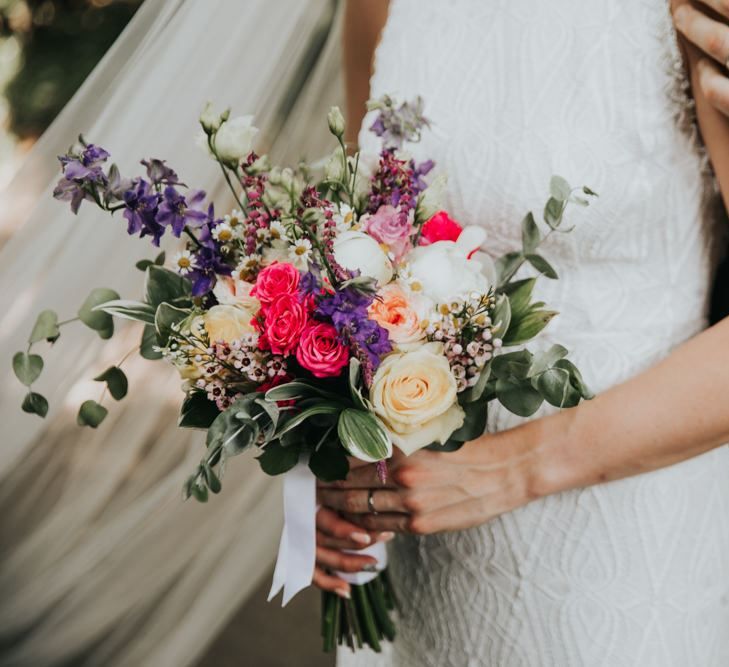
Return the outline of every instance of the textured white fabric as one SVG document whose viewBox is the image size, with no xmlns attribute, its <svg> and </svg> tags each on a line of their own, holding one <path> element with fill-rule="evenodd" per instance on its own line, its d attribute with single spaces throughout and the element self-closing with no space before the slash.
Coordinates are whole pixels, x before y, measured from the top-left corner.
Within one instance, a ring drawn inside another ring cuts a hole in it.
<svg viewBox="0 0 729 667">
<path fill-rule="evenodd" d="M 413 152 L 433 158 L 449 175 L 449 208 L 462 223 L 485 225 L 490 236 L 487 245 L 494 255 L 520 247 L 520 217 L 544 204 L 549 176 L 558 172 L 576 185 L 588 184 L 602 195 L 588 210 L 574 210 L 569 216 L 578 226 L 572 235 L 551 237 L 543 251 L 562 275 L 559 282 L 542 281 L 540 297 L 563 312 L 547 329 L 541 343 L 563 342 L 595 391 L 603 390 L 641 371 L 706 326 L 707 295 L 713 267 L 712 180 L 694 128 L 666 0 L 456 0 L 437 2 L 395 0 L 377 54 L 372 94 L 423 95 L 433 128 Z M 391 573 L 402 607 L 399 637 L 387 655 L 339 653 L 339 665 L 545 667 L 638 665 L 716 667 L 729 665 L 729 448 L 725 447 L 658 472 L 549 497 L 471 530 L 422 538 L 400 536 L 391 547 Z M 488 430 L 499 431 L 520 422 L 498 407 L 489 414 Z M 362 144 L 374 146 L 363 131 Z"/>
</svg>

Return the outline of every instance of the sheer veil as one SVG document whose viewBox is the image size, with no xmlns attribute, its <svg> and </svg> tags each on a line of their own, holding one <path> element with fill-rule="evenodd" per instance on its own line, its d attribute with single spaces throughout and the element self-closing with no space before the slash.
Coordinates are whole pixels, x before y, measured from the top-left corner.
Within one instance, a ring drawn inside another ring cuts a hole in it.
<svg viewBox="0 0 729 667">
<path fill-rule="evenodd" d="M 195 151 L 198 112 L 207 99 L 240 113 L 256 113 L 264 142 L 275 158 L 287 161 L 321 156 L 330 148 L 325 119 L 326 108 L 339 100 L 339 17 L 334 0 L 146 0 L 128 27 L 35 148 L 0 200 L 0 285 L 0 417 L 3 433 L 0 454 L 0 519 L 2 562 L 0 577 L 0 665 L 188 665 L 194 661 L 266 573 L 274 556 L 280 529 L 279 490 L 250 457 L 230 462 L 223 491 L 206 506 L 181 501 L 181 483 L 201 455 L 201 433 L 175 429 L 180 380 L 162 365 L 132 357 L 125 364 L 133 391 L 111 409 L 106 422 L 95 432 L 75 426 L 75 411 L 82 400 L 97 397 L 99 385 L 85 380 L 120 359 L 140 339 L 137 325 L 121 326 L 109 346 L 79 324 L 66 327 L 36 388 L 51 401 L 51 411 L 45 421 L 19 412 L 23 392 L 8 363 L 14 351 L 23 348 L 37 311 L 52 307 L 63 318 L 72 317 L 92 286 L 108 286 L 133 299 L 139 294 L 143 275 L 132 268 L 134 260 L 154 256 L 151 247 L 125 236 L 122 219 L 112 220 L 88 206 L 75 218 L 50 195 L 57 173 L 56 155 L 64 151 L 79 132 L 110 150 L 124 172 L 132 172 L 141 156 L 165 157 L 186 182 L 205 189 L 220 203 L 226 199 L 214 164 Z"/>
</svg>

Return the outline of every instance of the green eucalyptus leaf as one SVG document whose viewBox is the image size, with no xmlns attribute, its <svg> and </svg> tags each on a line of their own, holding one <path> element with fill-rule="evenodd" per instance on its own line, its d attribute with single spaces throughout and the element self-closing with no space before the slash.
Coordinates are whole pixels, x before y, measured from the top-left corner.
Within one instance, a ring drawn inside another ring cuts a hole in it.
<svg viewBox="0 0 729 667">
<path fill-rule="evenodd" d="M 162 353 L 155 349 L 157 346 L 157 335 L 153 325 L 146 325 L 143 330 L 142 337 L 140 343 L 140 355 L 144 358 L 150 360 L 157 360 L 162 358 Z"/>
<path fill-rule="evenodd" d="M 568 371 L 572 385 L 580 392 L 582 398 L 589 400 L 594 398 L 594 394 L 585 383 L 581 373 L 577 367 L 572 362 L 567 359 L 561 359 L 555 363 L 555 367 L 564 369 Z"/>
<path fill-rule="evenodd" d="M 191 293 L 191 284 L 188 279 L 176 273 L 155 264 L 147 268 L 145 283 L 145 301 L 155 307 L 165 303 L 180 302 L 190 297 Z"/>
<path fill-rule="evenodd" d="M 530 211 L 522 221 L 522 239 L 523 251 L 525 255 L 534 252 L 538 246 L 541 240 L 541 236 L 533 215 Z"/>
<path fill-rule="evenodd" d="M 195 391 L 186 395 L 182 405 L 178 422 L 178 426 L 184 428 L 189 428 L 208 429 L 220 413 L 220 411 L 214 402 L 208 399 L 206 393 L 201 391 Z"/>
<path fill-rule="evenodd" d="M 135 263 L 135 267 L 142 272 L 146 272 L 147 268 L 154 265 L 154 260 L 144 259 Z"/>
<path fill-rule="evenodd" d="M 550 279 L 557 279 L 558 275 L 556 271 L 543 256 L 536 254 L 526 255 L 526 260 L 541 274 Z"/>
<path fill-rule="evenodd" d="M 528 377 L 533 377 L 545 371 L 553 366 L 558 361 L 568 355 L 568 350 L 561 345 L 555 344 L 545 351 L 535 354 L 529 369 Z"/>
<path fill-rule="evenodd" d="M 550 189 L 550 193 L 553 198 L 563 202 L 568 200 L 571 194 L 572 189 L 568 182 L 563 177 L 556 175 L 551 177 L 549 189 Z"/>
<path fill-rule="evenodd" d="M 318 397 L 335 401 L 341 400 L 341 396 L 331 393 L 304 381 L 294 381 L 279 385 L 267 391 L 265 396 L 266 400 L 277 402 L 279 401 L 296 400 Z"/>
<path fill-rule="evenodd" d="M 113 290 L 105 288 L 97 288 L 91 291 L 91 292 L 82 305 L 78 312 L 79 319 L 87 326 L 97 332 L 102 339 L 108 339 L 113 335 L 114 329 L 113 318 L 107 313 L 96 309 L 96 307 L 107 302 L 121 299 L 119 294 Z"/>
<path fill-rule="evenodd" d="M 123 300 L 122 299 L 107 302 L 95 307 L 93 311 L 102 311 L 109 314 L 109 315 L 153 325 L 155 321 L 155 313 L 156 309 L 151 305 L 141 302 L 130 300 Z"/>
<path fill-rule="evenodd" d="M 519 345 L 529 341 L 542 331 L 557 314 L 556 311 L 537 310 L 529 313 L 518 322 L 514 326 L 510 327 L 503 339 L 503 344 L 507 346 Z"/>
<path fill-rule="evenodd" d="M 187 318 L 190 314 L 190 310 L 173 306 L 168 303 L 162 303 L 156 308 L 155 319 L 155 328 L 158 344 L 163 347 L 167 345 L 171 336 L 174 332 L 174 327 Z"/>
<path fill-rule="evenodd" d="M 106 383 L 110 394 L 116 401 L 120 400 L 126 396 L 128 389 L 128 381 L 124 372 L 118 366 L 111 366 L 93 380 Z"/>
<path fill-rule="evenodd" d="M 299 461 L 301 446 L 293 446 L 283 447 L 279 441 L 275 440 L 266 445 L 263 449 L 263 453 L 257 458 L 262 469 L 267 474 L 273 476 L 285 473 L 294 468 Z"/>
<path fill-rule="evenodd" d="M 32 344 L 40 341 L 44 339 L 51 343 L 55 342 L 60 335 L 60 330 L 58 326 L 58 316 L 53 310 L 43 310 L 37 317 L 29 338 L 29 343 Z"/>
<path fill-rule="evenodd" d="M 589 196 L 599 197 L 599 194 L 588 187 L 587 186 L 583 186 L 582 191 Z"/>
<path fill-rule="evenodd" d="M 197 483 L 193 483 L 190 488 L 191 495 L 199 502 L 204 503 L 208 501 L 209 496 L 207 487 L 201 485 Z"/>
<path fill-rule="evenodd" d="M 497 276 L 497 282 L 500 286 L 506 284 L 514 275 L 524 261 L 524 255 L 520 252 L 515 251 L 506 254 L 496 260 L 495 264 L 495 268 Z"/>
<path fill-rule="evenodd" d="M 28 354 L 22 351 L 16 353 L 13 358 L 12 363 L 13 369 L 16 376 L 25 386 L 29 386 L 38 379 L 43 369 L 44 364 L 41 356 L 34 354 Z"/>
<path fill-rule="evenodd" d="M 349 471 L 349 463 L 344 449 L 343 449 L 338 442 L 333 446 L 323 446 L 313 452 L 309 461 L 309 467 L 313 474 L 319 479 L 325 482 L 331 482 L 345 479 Z"/>
<path fill-rule="evenodd" d="M 43 418 L 48 414 L 48 402 L 46 398 L 40 394 L 35 392 L 29 392 L 24 399 L 21 407 L 24 412 L 32 414 L 36 414 Z"/>
<path fill-rule="evenodd" d="M 452 440 L 465 442 L 480 437 L 484 432 L 486 428 L 487 416 L 487 401 L 480 400 L 461 404 L 465 414 L 463 425 L 450 436 Z"/>
<path fill-rule="evenodd" d="M 80 407 L 77 417 L 77 423 L 81 426 L 89 426 L 92 428 L 96 428 L 101 424 L 108 414 L 108 410 L 97 402 L 92 400 L 87 400 Z"/>
<path fill-rule="evenodd" d="M 559 408 L 573 407 L 579 403 L 580 397 L 579 393 L 575 388 L 571 386 L 569 373 L 565 369 L 555 368 L 551 368 L 536 376 L 532 381 L 532 384 L 546 401 L 552 405 Z"/>
<path fill-rule="evenodd" d="M 543 215 L 546 223 L 551 229 L 557 229 L 561 223 L 564 210 L 564 203 L 552 197 L 550 197 L 545 206 Z"/>
<path fill-rule="evenodd" d="M 534 414 L 539 408 L 543 401 L 542 397 L 538 391 L 532 387 L 530 383 L 526 382 L 515 382 L 502 379 L 498 379 L 495 386 L 496 396 L 499 401 L 506 409 L 515 414 L 522 417 L 528 417 Z"/>
<path fill-rule="evenodd" d="M 208 488 L 212 493 L 217 494 L 222 490 L 222 485 L 220 480 L 210 465 L 206 463 L 202 466 L 203 474 L 204 478 Z"/>
<path fill-rule="evenodd" d="M 497 379 L 503 379 L 508 380 L 512 379 L 523 380 L 527 378 L 533 355 L 527 350 L 517 350 L 517 351 L 501 354 L 494 358 L 491 363 L 493 377 Z"/>
<path fill-rule="evenodd" d="M 374 462 L 388 458 L 392 453 L 392 443 L 385 429 L 372 413 L 352 408 L 347 408 L 340 413 L 338 424 L 338 433 L 341 443 L 350 455 L 367 462 Z"/>
<path fill-rule="evenodd" d="M 158 266 L 163 266 L 165 262 L 166 257 L 166 253 L 165 251 L 161 251 L 154 260 L 154 264 Z"/>
<path fill-rule="evenodd" d="M 477 382 L 471 387 L 464 391 L 462 395 L 464 403 L 471 403 L 480 399 L 484 393 L 489 379 L 491 375 L 491 360 L 484 367 L 479 375 Z"/>
</svg>

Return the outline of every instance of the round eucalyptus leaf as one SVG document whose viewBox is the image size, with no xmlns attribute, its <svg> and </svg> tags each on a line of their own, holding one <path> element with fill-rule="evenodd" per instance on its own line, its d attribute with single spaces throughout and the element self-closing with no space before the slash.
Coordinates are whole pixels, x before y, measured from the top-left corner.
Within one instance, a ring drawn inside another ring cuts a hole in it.
<svg viewBox="0 0 729 667">
<path fill-rule="evenodd" d="M 29 386 L 38 379 L 43 369 L 43 360 L 39 355 L 33 354 L 28 354 L 24 352 L 17 352 L 14 356 L 12 362 L 13 369 L 16 376 L 24 385 Z"/>
<path fill-rule="evenodd" d="M 101 424 L 108 414 L 108 410 L 97 402 L 92 400 L 87 400 L 80 407 L 77 417 L 77 423 L 81 426 L 88 426 L 92 428 L 96 428 Z"/>
<path fill-rule="evenodd" d="M 101 338 L 105 339 L 110 338 L 113 334 L 114 328 L 112 316 L 101 310 L 96 310 L 96 307 L 104 303 L 120 299 L 119 294 L 113 290 L 106 288 L 97 288 L 91 291 L 91 292 L 82 305 L 78 312 L 78 317 L 84 324 L 98 333 Z"/>
<path fill-rule="evenodd" d="M 52 343 L 60 336 L 60 331 L 58 325 L 58 316 L 53 310 L 44 310 L 39 314 L 29 337 L 29 343 L 35 343 L 45 339 Z"/>
<path fill-rule="evenodd" d="M 43 418 L 47 415 L 48 409 L 48 402 L 46 398 L 40 394 L 33 392 L 29 392 L 26 396 L 21 407 L 24 412 L 32 414 L 36 414 Z"/>
<path fill-rule="evenodd" d="M 122 370 L 116 366 L 112 366 L 94 379 L 96 381 L 105 382 L 110 393 L 115 400 L 120 400 L 126 396 L 128 389 L 128 381 L 126 376 Z"/>
</svg>

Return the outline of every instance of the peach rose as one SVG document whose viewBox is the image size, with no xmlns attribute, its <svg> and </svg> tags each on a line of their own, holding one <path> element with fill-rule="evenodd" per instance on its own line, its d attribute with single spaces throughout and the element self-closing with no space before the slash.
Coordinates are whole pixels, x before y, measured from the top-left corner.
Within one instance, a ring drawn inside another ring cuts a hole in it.
<svg viewBox="0 0 729 667">
<path fill-rule="evenodd" d="M 390 341 L 398 348 L 402 350 L 406 349 L 424 338 L 424 331 L 421 325 L 421 320 L 414 303 L 415 295 L 408 295 L 402 287 L 394 282 L 380 289 L 369 308 L 369 317 L 388 331 Z"/>
</svg>

